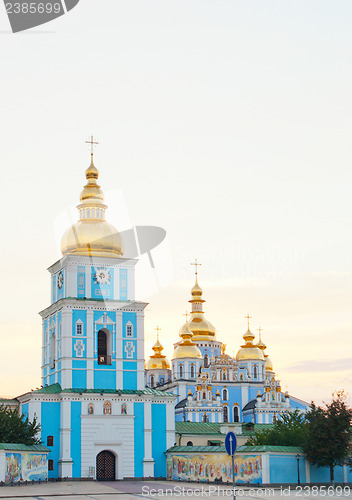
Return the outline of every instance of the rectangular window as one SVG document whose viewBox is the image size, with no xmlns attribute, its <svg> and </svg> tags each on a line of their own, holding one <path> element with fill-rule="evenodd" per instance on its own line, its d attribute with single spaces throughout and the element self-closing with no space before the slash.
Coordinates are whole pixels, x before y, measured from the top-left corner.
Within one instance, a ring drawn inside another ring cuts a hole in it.
<svg viewBox="0 0 352 500">
<path fill-rule="evenodd" d="M 132 337 L 133 335 L 133 330 L 132 325 L 127 325 L 126 332 L 126 336 L 128 337 Z"/>
<path fill-rule="evenodd" d="M 77 323 L 76 326 L 76 335 L 83 335 L 83 327 L 82 323 Z"/>
<path fill-rule="evenodd" d="M 47 436 L 47 446 L 52 446 L 50 447 L 54 446 L 54 437 L 52 436 Z"/>
<path fill-rule="evenodd" d="M 53 471 L 54 469 L 54 463 L 52 459 L 49 459 L 48 462 L 48 469 L 49 471 Z"/>
</svg>

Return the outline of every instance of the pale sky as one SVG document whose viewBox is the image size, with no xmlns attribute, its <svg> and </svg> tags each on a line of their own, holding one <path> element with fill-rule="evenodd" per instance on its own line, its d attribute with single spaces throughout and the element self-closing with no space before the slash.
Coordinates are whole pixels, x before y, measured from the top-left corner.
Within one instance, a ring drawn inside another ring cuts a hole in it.
<svg viewBox="0 0 352 500">
<path fill-rule="evenodd" d="M 127 213 L 107 212 L 107 218 L 121 229 L 127 215 L 132 224 L 161 226 L 167 230 L 165 280 L 168 286 L 137 298 L 150 302 L 146 314 L 146 357 L 150 354 L 157 324 L 162 328 L 161 339 L 170 358 L 188 303 L 194 273 L 189 263 L 196 257 L 203 263 L 199 276 L 204 293 L 206 317 L 216 326 L 218 339 L 228 344 L 228 353 L 238 350 L 246 327 L 245 314 L 250 313 L 255 334 L 259 325 L 284 390 L 308 401 L 328 400 L 333 390 L 344 389 L 352 393 L 351 229 L 352 131 L 351 2 L 259 0 L 81 0 L 77 7 L 58 20 L 24 33 L 11 34 L 4 6 L 0 3 L 0 61 L 2 90 L 0 100 L 2 238 L 0 395 L 15 396 L 40 385 L 41 320 L 37 313 L 49 305 L 49 274 L 45 269 L 60 257 L 55 224 L 61 214 L 77 204 L 90 154 L 84 141 L 93 133 L 100 142 L 95 158 L 104 192 L 120 192 Z"/>
</svg>

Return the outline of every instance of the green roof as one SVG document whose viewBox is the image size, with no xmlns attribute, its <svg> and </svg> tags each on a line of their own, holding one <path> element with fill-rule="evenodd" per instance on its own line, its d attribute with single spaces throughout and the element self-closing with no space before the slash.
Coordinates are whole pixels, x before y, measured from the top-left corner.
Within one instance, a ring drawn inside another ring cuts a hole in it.
<svg viewBox="0 0 352 500">
<path fill-rule="evenodd" d="M 201 434 L 199 435 L 210 434 L 214 435 L 222 434 L 220 431 L 220 423 L 200 422 L 175 422 L 175 429 L 176 433 L 183 434 Z"/>
<path fill-rule="evenodd" d="M 12 403 L 17 404 L 19 403 L 17 399 L 13 398 L 0 398 L 0 404 Z"/>
<path fill-rule="evenodd" d="M 273 424 L 254 424 L 252 429 L 246 429 L 246 424 L 242 424 L 242 434 L 245 435 L 253 435 L 253 433 L 266 429 L 271 428 Z"/>
<path fill-rule="evenodd" d="M 69 388 L 62 390 L 60 384 L 56 383 L 49 386 L 46 386 L 40 389 L 33 391 L 34 393 L 43 394 L 57 394 L 62 393 L 87 394 L 114 394 L 118 395 L 127 394 L 142 395 L 167 396 L 173 396 L 173 394 L 158 390 L 147 388 L 140 390 L 118 389 L 117 390 L 111 389 L 91 389 Z"/>
<path fill-rule="evenodd" d="M 303 455 L 304 451 L 302 447 L 297 446 L 278 446 L 272 445 L 252 446 L 248 446 L 244 445 L 240 447 L 239 446 L 238 451 L 251 452 L 275 452 L 298 453 L 302 453 Z"/>
<path fill-rule="evenodd" d="M 294 453 L 304 453 L 303 448 L 294 446 L 244 446 L 237 447 L 237 452 L 257 453 L 259 452 Z M 225 446 L 173 446 L 166 451 L 169 452 L 217 452 L 226 453 Z"/>
<path fill-rule="evenodd" d="M 0 450 L 15 451 L 31 451 L 46 452 L 50 452 L 50 449 L 42 445 L 27 445 L 15 443 L 0 443 Z"/>
</svg>

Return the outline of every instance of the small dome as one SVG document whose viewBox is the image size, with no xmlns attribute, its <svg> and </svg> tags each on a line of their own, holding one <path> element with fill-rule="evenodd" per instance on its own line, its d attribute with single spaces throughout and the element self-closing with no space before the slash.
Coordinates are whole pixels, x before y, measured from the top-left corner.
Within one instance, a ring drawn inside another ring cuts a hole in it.
<svg viewBox="0 0 352 500">
<path fill-rule="evenodd" d="M 146 368 L 147 370 L 154 369 L 170 369 L 171 367 L 170 362 L 165 356 L 161 357 L 155 357 L 151 356 L 147 361 L 146 364 Z"/>
<path fill-rule="evenodd" d="M 242 346 L 239 350 L 236 355 L 236 359 L 239 360 L 255 359 L 256 360 L 264 360 L 264 357 L 262 352 L 258 347 L 254 346 L 249 347 L 245 346 Z"/>
<path fill-rule="evenodd" d="M 196 279 L 196 282 L 192 289 L 191 290 L 191 294 L 193 297 L 196 296 L 202 296 L 203 291 L 201 287 L 199 285 Z"/>
<path fill-rule="evenodd" d="M 188 325 L 186 325 L 181 335 L 183 340 L 175 349 L 174 352 L 173 359 L 186 358 L 203 358 L 200 349 L 191 341 L 193 334 Z"/>
<path fill-rule="evenodd" d="M 155 343 L 152 347 L 154 354 L 147 360 L 146 364 L 146 368 L 147 370 L 154 369 L 170 369 L 171 367 L 170 362 L 162 352 L 164 348 L 162 344 L 160 343 L 159 339 L 159 335 L 157 335 L 157 339 Z"/>
<path fill-rule="evenodd" d="M 173 359 L 186 358 L 202 358 L 202 356 L 201 352 L 198 347 L 194 344 L 192 345 L 179 345 L 174 351 Z"/>
<path fill-rule="evenodd" d="M 273 372 L 273 364 L 269 356 L 266 356 L 265 361 L 265 370 L 269 372 Z"/>
</svg>

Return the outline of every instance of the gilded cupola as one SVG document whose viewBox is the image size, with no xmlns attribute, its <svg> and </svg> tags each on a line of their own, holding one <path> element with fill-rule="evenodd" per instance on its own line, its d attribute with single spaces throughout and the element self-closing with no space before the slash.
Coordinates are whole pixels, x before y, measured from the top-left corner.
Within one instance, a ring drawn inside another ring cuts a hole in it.
<svg viewBox="0 0 352 500">
<path fill-rule="evenodd" d="M 203 292 L 202 288 L 199 285 L 197 279 L 197 271 L 195 284 L 191 290 L 191 294 L 192 298 L 188 301 L 192 304 L 192 310 L 190 314 L 190 318 L 188 322 L 188 326 L 193 334 L 193 340 L 198 341 L 211 340 L 215 340 L 215 328 L 204 316 L 203 307 L 203 303 L 206 301 L 202 298 Z"/>
<path fill-rule="evenodd" d="M 146 368 L 147 370 L 154 369 L 170 369 L 171 366 L 169 361 L 166 356 L 162 354 L 162 352 L 164 348 L 162 344 L 160 343 L 159 338 L 159 333 L 157 336 L 157 340 L 153 346 L 152 347 L 153 352 L 154 350 L 154 354 L 150 356 L 149 360 L 146 363 Z"/>
<path fill-rule="evenodd" d="M 174 352 L 173 359 L 182 358 L 203 358 L 200 349 L 196 346 L 192 340 L 193 335 L 190 329 L 186 323 L 183 329 L 182 333 L 180 333 L 182 340 L 175 349 Z"/>
<path fill-rule="evenodd" d="M 80 203 L 77 207 L 79 214 L 79 218 L 78 222 L 71 226 L 64 234 L 61 241 L 61 250 L 63 255 L 69 254 L 73 254 L 104 257 L 122 257 L 124 250 L 122 237 L 116 228 L 105 220 L 105 212 L 107 207 L 104 203 L 104 196 L 100 187 L 97 182 L 99 175 L 98 169 L 94 165 L 92 152 L 91 157 L 91 163 L 85 173 L 87 181 L 80 195 Z"/>
<path fill-rule="evenodd" d="M 262 340 L 261 336 L 262 328 L 259 327 L 259 342 L 256 344 L 257 346 L 262 352 L 264 356 L 265 362 L 265 370 L 268 372 L 273 372 L 273 364 L 271 360 L 268 355 L 264 352 L 267 347 L 263 341 Z"/>
<path fill-rule="evenodd" d="M 249 322 L 250 317 L 248 314 L 246 317 L 248 320 L 248 329 L 243 336 L 245 343 L 239 350 L 236 355 L 236 360 L 264 360 L 264 356 L 262 351 L 257 345 L 253 344 L 253 340 L 255 339 L 255 335 L 250 331 Z"/>
</svg>

